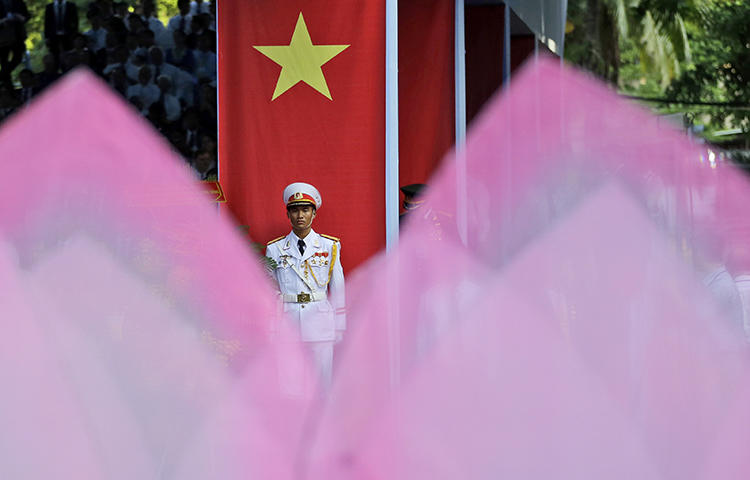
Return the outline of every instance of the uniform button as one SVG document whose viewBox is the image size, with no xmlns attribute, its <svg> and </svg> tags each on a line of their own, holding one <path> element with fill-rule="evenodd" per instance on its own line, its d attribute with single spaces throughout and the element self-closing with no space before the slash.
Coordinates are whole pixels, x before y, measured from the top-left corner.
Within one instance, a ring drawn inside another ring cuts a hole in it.
<svg viewBox="0 0 750 480">
<path fill-rule="evenodd" d="M 305 307 L 305 305 L 303 305 L 300 307 L 304 309 Z"/>
</svg>

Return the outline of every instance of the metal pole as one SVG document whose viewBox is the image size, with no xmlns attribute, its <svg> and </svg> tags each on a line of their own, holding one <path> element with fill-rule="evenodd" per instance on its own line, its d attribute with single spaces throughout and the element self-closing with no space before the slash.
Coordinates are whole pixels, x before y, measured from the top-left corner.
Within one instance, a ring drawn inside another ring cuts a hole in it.
<svg viewBox="0 0 750 480">
<path fill-rule="evenodd" d="M 564 65 L 564 51 L 566 30 L 567 16 L 567 8 L 568 0 L 562 0 L 560 3 L 561 30 L 560 43 L 558 50 L 560 58 L 561 65 Z"/>
<path fill-rule="evenodd" d="M 511 40 L 511 31 L 510 20 L 511 10 L 508 4 L 504 3 L 504 20 L 503 43 L 503 88 L 508 88 L 511 75 L 511 50 L 510 46 Z"/>
<path fill-rule="evenodd" d="M 514 140 L 508 136 L 509 129 L 505 129 L 503 135 L 507 138 L 503 143 L 504 152 L 503 181 L 504 187 L 501 193 L 502 203 L 501 215 L 506 226 L 511 226 L 513 222 L 511 204 L 513 182 L 512 181 L 513 174 L 511 161 L 512 147 L 511 142 Z M 511 13 L 511 9 L 507 2 L 504 5 L 503 23 L 504 21 L 503 34 L 502 77 L 502 89 L 506 89 L 510 87 L 511 73 L 511 50 L 510 46 L 511 40 L 511 24 L 510 19 Z M 501 245 L 500 250 L 501 258 L 505 261 L 509 253 L 509 234 L 510 228 L 503 228 L 500 233 L 501 237 Z M 512 117 L 510 116 L 506 119 L 510 122 Z"/>
<path fill-rule="evenodd" d="M 400 384 L 400 364 L 399 269 L 398 249 L 399 231 L 399 178 L 398 121 L 398 0 L 386 0 L 386 163 L 385 167 L 386 233 L 386 249 L 390 257 L 387 261 L 388 300 L 386 307 L 386 314 L 388 338 L 390 383 L 392 392 L 395 392 Z"/>
<path fill-rule="evenodd" d="M 467 169 L 465 152 L 466 134 L 466 75 L 465 52 L 465 21 L 464 0 L 456 0 L 455 5 L 454 65 L 455 75 L 455 145 L 457 184 L 456 215 L 458 233 L 465 246 L 468 240 L 467 213 Z"/>
<path fill-rule="evenodd" d="M 398 0 L 386 0 L 386 80 L 386 104 L 385 135 L 386 150 L 385 163 L 385 197 L 386 229 L 386 250 L 390 252 L 398 245 L 399 227 L 399 153 L 398 146 L 399 142 L 398 131 L 399 127 L 398 118 Z"/>
</svg>

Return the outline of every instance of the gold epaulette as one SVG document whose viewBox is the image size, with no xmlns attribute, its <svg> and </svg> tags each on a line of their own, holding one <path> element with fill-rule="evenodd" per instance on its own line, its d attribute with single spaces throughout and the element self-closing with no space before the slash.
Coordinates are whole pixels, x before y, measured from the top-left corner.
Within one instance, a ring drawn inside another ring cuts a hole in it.
<svg viewBox="0 0 750 480">
<path fill-rule="evenodd" d="M 277 242 L 287 237 L 285 236 L 281 236 L 279 237 L 274 239 L 266 243 L 267 246 Z"/>
<path fill-rule="evenodd" d="M 320 236 L 327 238 L 336 242 L 339 242 L 340 244 L 340 239 L 336 237 L 324 234 L 320 234 Z"/>
</svg>

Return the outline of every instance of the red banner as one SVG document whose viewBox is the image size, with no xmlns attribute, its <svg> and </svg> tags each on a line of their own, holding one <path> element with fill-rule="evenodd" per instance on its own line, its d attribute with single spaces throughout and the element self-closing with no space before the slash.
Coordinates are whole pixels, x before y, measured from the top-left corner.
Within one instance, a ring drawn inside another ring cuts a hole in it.
<svg viewBox="0 0 750 480">
<path fill-rule="evenodd" d="M 429 179 L 445 152 L 453 146 L 455 134 L 454 54 L 454 0 L 410 0 L 399 2 L 399 124 L 400 186 L 417 183 L 428 183 Z"/>
<path fill-rule="evenodd" d="M 324 201 L 313 226 L 317 232 L 340 237 L 343 245 L 343 265 L 349 271 L 384 246 L 385 70 L 385 0 L 222 0 L 218 5 L 219 57 L 219 133 L 220 179 L 231 212 L 239 223 L 249 225 L 251 238 L 261 243 L 291 231 L 282 200 L 282 191 L 287 184 L 298 181 L 311 183 L 319 189 Z"/>
</svg>

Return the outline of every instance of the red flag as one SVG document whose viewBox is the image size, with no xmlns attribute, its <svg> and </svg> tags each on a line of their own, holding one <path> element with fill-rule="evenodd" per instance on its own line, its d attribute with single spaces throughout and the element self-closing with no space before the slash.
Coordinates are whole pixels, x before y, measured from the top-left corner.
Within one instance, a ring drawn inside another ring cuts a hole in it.
<svg viewBox="0 0 750 480">
<path fill-rule="evenodd" d="M 322 192 L 323 204 L 313 226 L 316 231 L 340 237 L 343 245 L 343 264 L 348 271 L 384 246 L 385 238 L 384 204 L 385 190 L 385 0 L 352 1 L 348 0 L 224 0 L 218 4 L 219 60 L 219 133 L 220 179 L 231 212 L 239 222 L 250 226 L 250 235 L 255 241 L 264 242 L 289 232 L 291 228 L 285 214 L 282 191 L 287 184 L 298 181 L 312 183 Z"/>
<path fill-rule="evenodd" d="M 401 186 L 417 183 L 427 183 L 445 152 L 453 145 L 455 128 L 454 59 L 454 0 L 410 0 L 399 2 L 399 156 L 399 182 Z"/>
</svg>

